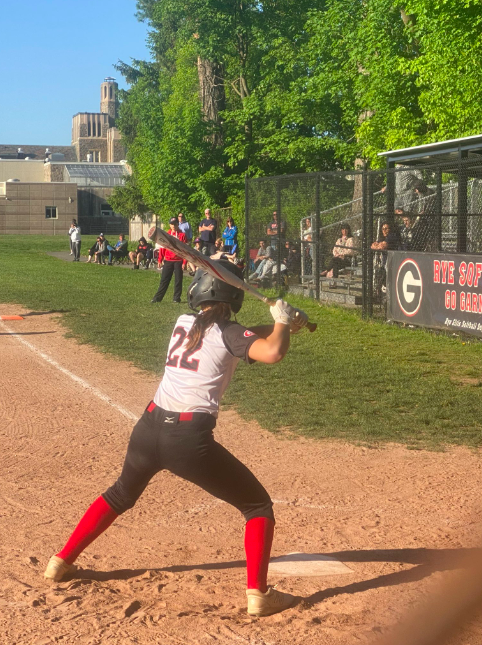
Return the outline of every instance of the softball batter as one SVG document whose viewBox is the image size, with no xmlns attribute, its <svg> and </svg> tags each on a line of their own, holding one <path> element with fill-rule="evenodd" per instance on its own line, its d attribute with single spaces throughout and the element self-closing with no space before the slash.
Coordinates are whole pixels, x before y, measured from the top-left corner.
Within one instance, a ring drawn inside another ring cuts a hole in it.
<svg viewBox="0 0 482 645">
<path fill-rule="evenodd" d="M 213 434 L 221 398 L 233 375 L 239 359 L 251 362 L 275 363 L 280 361 L 288 351 L 291 333 L 296 333 L 306 324 L 307 316 L 280 299 L 270 310 L 275 324 L 248 329 L 230 320 L 231 314 L 239 312 L 245 293 L 199 269 L 188 291 L 188 305 L 199 313 L 181 315 L 177 321 L 169 345 L 164 376 L 154 397 L 133 429 L 121 475 L 87 510 L 62 550 L 51 558 L 44 575 L 46 579 L 58 581 L 76 569 L 74 562 L 81 552 L 112 524 L 118 516 L 133 507 L 153 476 L 163 468 L 196 484 L 214 496 L 236 507 L 246 517 L 245 544 L 247 568 L 247 599 L 248 615 L 265 616 L 284 610 L 293 603 L 295 597 L 267 586 L 267 574 L 274 527 L 273 505 L 269 495 L 251 471 L 215 440 Z M 219 260 L 228 269 L 242 278 L 240 270 L 230 262 Z"/>
</svg>

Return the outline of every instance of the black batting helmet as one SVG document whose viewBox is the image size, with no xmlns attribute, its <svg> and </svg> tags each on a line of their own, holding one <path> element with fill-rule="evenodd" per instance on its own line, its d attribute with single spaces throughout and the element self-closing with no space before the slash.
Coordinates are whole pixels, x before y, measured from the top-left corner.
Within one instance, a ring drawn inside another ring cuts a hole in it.
<svg viewBox="0 0 482 645">
<path fill-rule="evenodd" d="M 191 309 L 196 310 L 202 303 L 209 302 L 224 302 L 230 304 L 231 308 L 234 313 L 238 313 L 241 308 L 244 297 L 244 291 L 232 286 L 218 278 L 211 275 L 204 268 L 198 268 L 193 281 L 188 289 L 187 297 L 188 303 Z M 220 264 L 238 277 L 243 279 L 242 271 L 236 266 L 228 260 L 216 260 L 214 264 Z"/>
</svg>

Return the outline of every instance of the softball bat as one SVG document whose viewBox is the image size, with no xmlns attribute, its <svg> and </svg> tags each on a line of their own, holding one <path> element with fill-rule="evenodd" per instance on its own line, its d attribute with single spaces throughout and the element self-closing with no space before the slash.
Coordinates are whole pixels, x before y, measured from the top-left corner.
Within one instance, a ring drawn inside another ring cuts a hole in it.
<svg viewBox="0 0 482 645">
<path fill-rule="evenodd" d="M 219 263 L 202 254 L 160 228 L 154 226 L 149 229 L 148 236 L 150 240 L 170 250 L 180 257 L 189 261 L 196 266 L 204 269 L 211 275 L 218 278 L 234 287 L 249 293 L 270 306 L 274 306 L 275 302 L 265 296 L 252 286 L 226 269 Z M 317 323 L 307 322 L 306 327 L 311 332 L 315 331 L 317 327 Z"/>
</svg>

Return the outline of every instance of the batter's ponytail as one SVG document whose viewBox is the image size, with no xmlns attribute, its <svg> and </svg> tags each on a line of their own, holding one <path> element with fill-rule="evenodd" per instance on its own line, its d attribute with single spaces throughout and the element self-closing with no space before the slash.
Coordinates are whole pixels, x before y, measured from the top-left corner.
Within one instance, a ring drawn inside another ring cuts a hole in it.
<svg viewBox="0 0 482 645">
<path fill-rule="evenodd" d="M 196 318 L 188 334 L 187 339 L 186 350 L 193 350 L 202 340 L 207 331 L 212 327 L 212 325 L 219 321 L 229 320 L 231 316 L 231 308 L 230 304 L 222 302 L 207 302 L 202 305 L 204 307 L 196 316 Z"/>
</svg>

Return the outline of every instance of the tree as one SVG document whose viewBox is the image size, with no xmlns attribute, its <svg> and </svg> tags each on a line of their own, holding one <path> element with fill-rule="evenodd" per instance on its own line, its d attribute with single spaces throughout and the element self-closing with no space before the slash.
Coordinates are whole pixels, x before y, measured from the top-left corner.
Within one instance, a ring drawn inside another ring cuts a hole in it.
<svg viewBox="0 0 482 645">
<path fill-rule="evenodd" d="M 126 218 L 131 219 L 137 215 L 142 216 L 146 214 L 149 209 L 144 203 L 142 193 L 137 184 L 134 176 L 128 175 L 123 186 L 119 186 L 115 187 L 110 197 L 110 202 L 115 212 L 119 213 Z"/>
<path fill-rule="evenodd" d="M 118 64 L 132 87 L 122 94 L 120 127 L 128 148 L 128 158 L 143 201 L 150 209 L 166 214 L 181 208 L 188 213 L 241 201 L 245 172 L 252 176 L 291 174 L 310 171 L 350 169 L 363 160 L 380 165 L 379 151 L 478 133 L 482 128 L 481 13 L 479 0 L 297 0 L 183 0 L 138 0 L 139 18 L 147 23 L 153 62 L 134 61 L 132 65 Z"/>
<path fill-rule="evenodd" d="M 423 143 L 478 134 L 482 133 L 482 71 L 480 62 L 482 58 L 482 10 L 479 0 L 406 0 L 406 9 L 414 18 L 413 34 L 419 43 L 420 55 L 405 66 L 406 71 L 417 76 L 417 86 L 420 91 L 419 102 L 428 133 L 423 138 Z"/>
<path fill-rule="evenodd" d="M 138 4 L 140 18 L 150 26 L 149 40 L 154 60 L 151 64 L 136 62 L 131 66 L 120 63 L 119 68 L 131 83 L 131 88 L 122 97 L 120 127 L 128 148 L 128 158 L 145 201 L 153 210 L 166 212 L 175 207 L 190 211 L 202 209 L 206 205 L 223 206 L 242 193 L 246 170 L 252 175 L 303 171 L 307 169 L 306 158 L 310 157 L 309 168 L 335 167 L 332 145 L 324 146 L 323 122 L 319 131 L 308 123 L 296 123 L 297 116 L 285 100 L 287 90 L 307 71 L 294 62 L 304 37 L 303 30 L 310 9 L 325 2 L 302 0 L 295 5 L 287 0 L 269 0 L 264 3 L 241 0 L 186 0 L 182 5 L 172 0 L 141 0 Z M 277 61 L 275 52 L 283 53 L 284 61 Z"/>
</svg>

